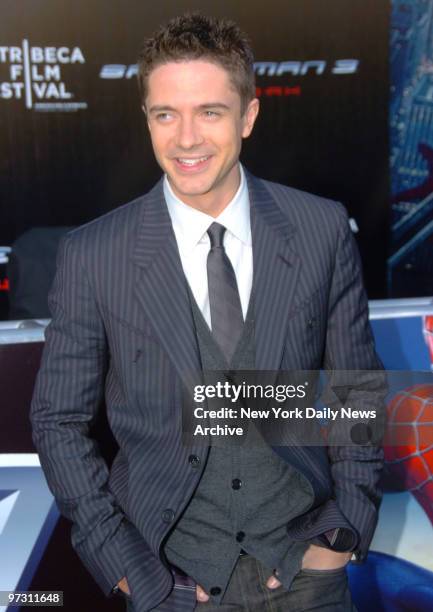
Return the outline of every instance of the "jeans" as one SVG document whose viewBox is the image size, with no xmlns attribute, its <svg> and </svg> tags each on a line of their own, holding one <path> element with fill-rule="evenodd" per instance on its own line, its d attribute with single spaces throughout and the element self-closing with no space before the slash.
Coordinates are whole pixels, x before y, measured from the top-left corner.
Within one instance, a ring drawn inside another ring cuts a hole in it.
<svg viewBox="0 0 433 612">
<path fill-rule="evenodd" d="M 302 569 L 296 575 L 288 592 L 283 586 L 273 589 L 266 588 L 266 582 L 273 572 L 252 556 L 247 555 L 239 558 L 229 582 L 228 586 L 220 606 L 208 602 L 204 603 L 198 601 L 195 608 L 196 612 L 328 612 L 357 612 L 351 598 L 346 567 L 328 570 Z M 127 612 L 134 612 L 133 604 L 129 598 L 127 604 Z M 153 609 L 158 612 L 158 607 Z"/>
</svg>

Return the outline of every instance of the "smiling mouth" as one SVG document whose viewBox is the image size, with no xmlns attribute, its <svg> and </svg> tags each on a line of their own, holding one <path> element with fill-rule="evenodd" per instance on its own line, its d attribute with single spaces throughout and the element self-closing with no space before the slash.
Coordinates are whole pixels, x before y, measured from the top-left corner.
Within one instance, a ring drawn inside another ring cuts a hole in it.
<svg viewBox="0 0 433 612">
<path fill-rule="evenodd" d="M 209 155 L 195 158 L 183 157 L 178 157 L 174 158 L 175 162 L 176 162 L 177 166 L 183 169 L 189 169 L 202 168 L 208 161 L 212 157 Z"/>
</svg>

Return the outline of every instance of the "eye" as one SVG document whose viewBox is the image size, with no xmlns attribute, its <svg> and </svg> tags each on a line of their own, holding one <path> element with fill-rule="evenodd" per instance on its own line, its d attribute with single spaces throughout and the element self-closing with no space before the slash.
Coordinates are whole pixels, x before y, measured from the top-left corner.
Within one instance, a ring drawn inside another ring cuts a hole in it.
<svg viewBox="0 0 433 612">
<path fill-rule="evenodd" d="M 161 112 L 156 115 L 156 119 L 161 122 L 166 122 L 172 118 L 172 116 L 170 113 L 166 112 Z"/>
<path fill-rule="evenodd" d="M 204 113 L 205 117 L 209 118 L 213 118 L 221 116 L 220 115 L 220 113 L 210 110 L 205 110 Z"/>
</svg>

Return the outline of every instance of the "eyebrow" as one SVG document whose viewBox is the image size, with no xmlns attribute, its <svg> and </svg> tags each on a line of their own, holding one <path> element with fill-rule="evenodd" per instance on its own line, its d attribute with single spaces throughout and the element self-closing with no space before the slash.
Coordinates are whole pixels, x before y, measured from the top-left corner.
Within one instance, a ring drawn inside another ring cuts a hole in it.
<svg viewBox="0 0 433 612">
<path fill-rule="evenodd" d="M 223 103 L 216 102 L 214 103 L 207 103 L 199 105 L 196 109 L 200 110 L 204 110 L 212 108 L 213 109 L 217 108 L 224 110 L 230 110 L 229 106 Z M 176 109 L 170 106 L 166 105 L 154 105 L 149 109 L 149 113 L 163 112 L 168 111 L 176 111 Z"/>
</svg>

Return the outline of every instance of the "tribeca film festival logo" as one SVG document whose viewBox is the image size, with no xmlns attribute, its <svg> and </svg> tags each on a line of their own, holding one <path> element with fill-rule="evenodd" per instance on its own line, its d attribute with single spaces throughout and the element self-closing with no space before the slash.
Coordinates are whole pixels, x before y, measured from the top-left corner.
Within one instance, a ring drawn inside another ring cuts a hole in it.
<svg viewBox="0 0 433 612">
<path fill-rule="evenodd" d="M 0 99 L 7 100 L 23 100 L 26 108 L 41 111 L 54 111 L 69 112 L 87 108 L 87 102 L 73 102 L 74 95 L 68 88 L 63 78 L 63 70 L 66 65 L 85 63 L 84 55 L 79 47 L 52 47 L 30 46 L 28 39 L 23 39 L 21 47 L 15 46 L 0 46 Z M 6 80 L 2 81 L 3 73 L 5 67 L 7 71 Z"/>
</svg>

